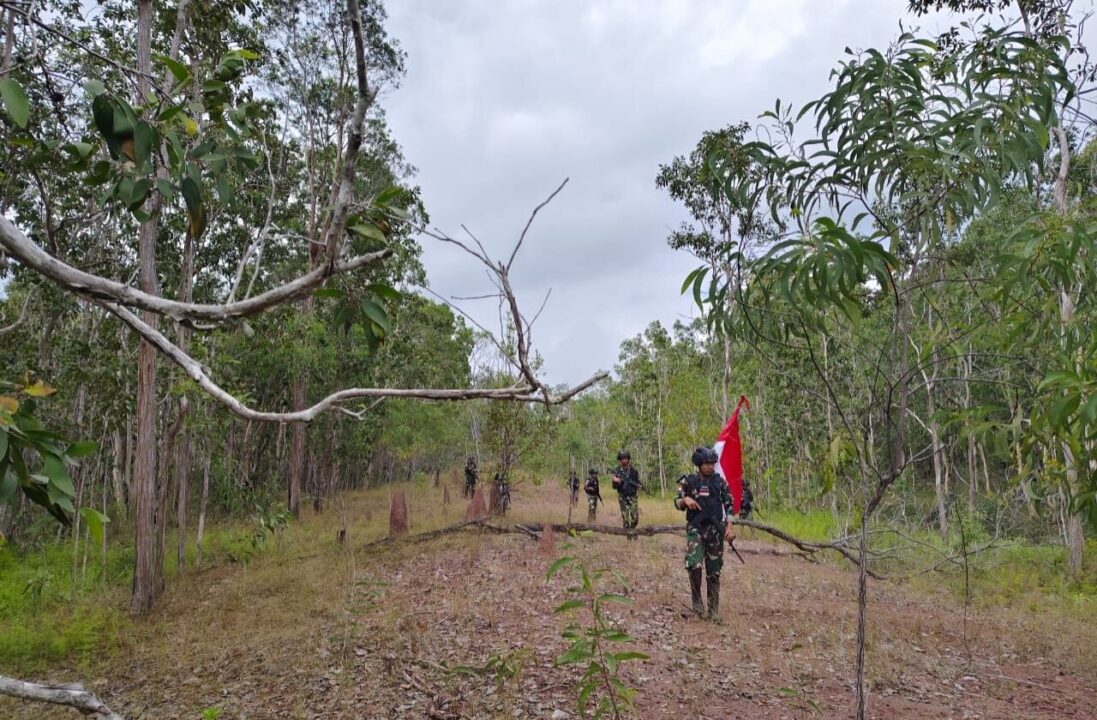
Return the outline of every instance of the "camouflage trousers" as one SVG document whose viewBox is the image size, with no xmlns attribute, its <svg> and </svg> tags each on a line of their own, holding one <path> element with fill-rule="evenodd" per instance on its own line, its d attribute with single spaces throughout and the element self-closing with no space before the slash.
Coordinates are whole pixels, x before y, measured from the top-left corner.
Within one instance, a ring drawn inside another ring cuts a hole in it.
<svg viewBox="0 0 1097 720">
<path fill-rule="evenodd" d="M 599 500 L 597 495 L 591 495 L 587 494 L 588 508 L 588 522 L 592 523 L 596 520 L 597 508 Z"/>
<path fill-rule="evenodd" d="M 639 519 L 639 513 L 638 498 L 634 495 L 630 496 L 626 495 L 619 495 L 619 502 L 623 525 L 624 528 L 629 529 L 637 527 Z"/>
<path fill-rule="evenodd" d="M 722 529 L 718 524 L 708 524 L 701 531 L 691 525 L 687 527 L 687 547 L 685 559 L 686 569 L 696 569 L 704 566 L 708 579 L 714 581 L 718 580 L 723 564 L 724 541 Z"/>
</svg>

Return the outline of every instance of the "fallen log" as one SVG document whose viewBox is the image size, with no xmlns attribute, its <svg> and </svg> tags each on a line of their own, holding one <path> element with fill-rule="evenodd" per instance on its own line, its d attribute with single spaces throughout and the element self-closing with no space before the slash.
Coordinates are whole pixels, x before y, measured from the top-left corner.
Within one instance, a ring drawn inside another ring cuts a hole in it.
<svg viewBox="0 0 1097 720">
<path fill-rule="evenodd" d="M 479 530 L 501 534 L 522 534 L 540 540 L 540 533 L 549 527 L 556 533 L 588 532 L 620 536 L 653 536 L 659 534 L 685 535 L 685 526 L 681 524 L 667 525 L 651 525 L 628 529 L 616 526 L 580 523 L 522 523 L 509 526 L 492 524 L 486 517 L 462 522 L 432 531 L 404 537 L 404 541 L 425 541 L 460 530 Z M 809 559 L 817 552 L 828 550 L 837 552 L 856 566 L 858 562 L 858 556 L 838 542 L 818 542 L 802 540 L 779 529 L 757 521 L 734 518 L 731 523 L 738 526 L 748 527 L 771 535 L 797 548 L 800 556 Z M 364 548 L 393 542 L 394 538 L 388 537 L 365 544 Z M 868 575 L 879 580 L 886 579 L 868 569 Z M 760 554 L 750 549 L 737 548 L 742 552 Z"/>
<path fill-rule="evenodd" d="M 72 707 L 95 720 L 125 720 L 120 716 L 113 712 L 93 694 L 88 692 L 79 684 L 51 685 L 32 683 L 0 675 L 0 694 L 27 700 L 56 704 Z"/>
</svg>

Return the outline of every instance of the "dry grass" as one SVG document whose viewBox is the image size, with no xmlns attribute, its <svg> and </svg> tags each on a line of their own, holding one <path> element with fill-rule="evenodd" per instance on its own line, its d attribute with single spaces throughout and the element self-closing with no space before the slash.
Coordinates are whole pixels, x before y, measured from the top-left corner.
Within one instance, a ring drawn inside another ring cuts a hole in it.
<svg viewBox="0 0 1097 720">
<path fill-rule="evenodd" d="M 221 708 L 224 718 L 421 718 L 432 708 L 468 718 L 543 718 L 557 708 L 574 712 L 573 671 L 552 664 L 564 645 L 558 634 L 565 620 L 551 612 L 567 595 L 568 577 L 544 578 L 550 560 L 529 538 L 460 532 L 427 541 L 362 547 L 387 535 L 389 488 L 348 494 L 317 515 L 310 512 L 249 563 L 187 573 L 175 580 L 151 617 L 134 625 L 123 652 L 81 675 L 130 718 L 198 719 L 205 708 Z M 619 536 L 571 539 L 556 552 L 575 554 L 592 566 L 611 566 L 628 578 L 633 604 L 609 612 L 653 658 L 623 671 L 626 681 L 640 689 L 640 718 L 739 716 L 773 718 L 845 715 L 849 708 L 855 626 L 854 575 L 844 566 L 748 552 L 746 567 L 727 557 L 723 597 L 723 627 L 682 617 L 689 596 L 682 564 L 683 539 L 664 535 L 629 542 Z M 1091 655 L 1097 645 L 1097 628 L 1076 618 L 1007 608 L 971 609 L 964 639 L 963 606 L 948 592 L 916 591 L 896 584 L 873 584 L 868 659 L 875 717 L 1087 717 L 1095 673 Z M 464 502 L 451 486 L 452 506 L 441 507 L 442 491 L 424 483 L 407 487 L 412 533 L 425 532 L 463 520 Z M 561 486 L 525 483 L 515 493 L 512 521 L 561 521 L 567 518 L 566 492 Z M 641 499 L 641 524 L 680 522 L 669 501 Z M 493 656 L 517 671 L 512 677 L 460 675 L 451 671 L 457 664 L 482 668 Z M 0 717 L 70 717 L 66 712 L 0 704 Z M 599 521 L 620 522 L 611 492 Z M 585 520 L 586 506 L 579 504 L 572 518 Z M 349 534 L 345 546 L 335 540 L 341 527 Z"/>
</svg>

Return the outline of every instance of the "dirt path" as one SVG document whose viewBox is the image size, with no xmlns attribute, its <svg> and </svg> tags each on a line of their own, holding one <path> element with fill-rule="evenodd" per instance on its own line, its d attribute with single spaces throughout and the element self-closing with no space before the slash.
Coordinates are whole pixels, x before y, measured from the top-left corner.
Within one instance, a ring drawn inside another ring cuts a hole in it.
<svg viewBox="0 0 1097 720">
<path fill-rule="evenodd" d="M 689 617 L 681 538 L 664 536 L 633 541 L 605 536 L 570 541 L 571 546 L 547 552 L 527 537 L 466 534 L 366 551 L 336 549 L 300 558 L 289 553 L 245 568 L 225 567 L 180 580 L 126 652 L 97 668 L 73 669 L 129 720 L 198 720 L 206 709 L 216 718 L 362 720 L 490 718 L 531 719 L 575 718 L 575 667 L 557 667 L 553 661 L 567 646 L 559 634 L 567 619 L 552 612 L 566 598 L 570 577 L 544 578 L 547 565 L 562 553 L 576 554 L 592 566 L 611 566 L 627 577 L 632 605 L 613 605 L 608 614 L 651 659 L 628 664 L 621 677 L 637 691 L 638 718 L 773 719 L 851 717 L 855 618 L 855 576 L 847 567 L 774 555 L 770 544 L 742 539 L 747 565 L 728 560 L 723 585 L 723 626 Z M 977 718 L 1097 718 L 1092 668 L 1072 667 L 1068 645 L 1097 642 L 1096 629 L 1086 626 L 1053 628 L 1066 643 L 1050 637 L 1045 618 L 1002 609 L 970 612 L 965 628 L 963 607 L 947 595 L 930 596 L 890 583 L 872 584 L 869 661 L 870 716 L 878 719 Z M 0 718 L 74 717 L 76 713 L 0 703 Z"/>
<path fill-rule="evenodd" d="M 725 582 L 723 627 L 688 617 L 680 541 L 670 538 L 649 540 L 643 550 L 619 538 L 597 538 L 582 553 L 597 561 L 612 557 L 630 579 L 633 604 L 609 612 L 651 658 L 624 671 L 628 684 L 638 689 L 639 718 L 778 718 L 850 716 L 855 607 L 852 601 L 853 574 L 832 567 L 764 554 L 747 554 L 749 565 L 729 567 Z M 418 570 L 396 570 L 384 598 L 394 613 L 363 618 L 363 638 L 376 638 L 388 652 L 374 653 L 368 644 L 356 648 L 351 673 L 356 679 L 355 697 L 372 709 L 360 715 L 334 713 L 326 717 L 410 718 L 427 717 L 551 718 L 554 711 L 574 712 L 574 669 L 555 668 L 551 660 L 566 647 L 558 634 L 563 622 L 551 609 L 567 598 L 563 582 L 545 583 L 543 571 L 551 558 L 536 553 L 534 543 L 517 538 L 490 538 L 447 551 L 424 550 Z M 961 614 L 892 587 L 875 591 L 870 654 L 873 718 L 1096 718 L 1093 692 L 1077 676 L 1046 659 L 1029 655 L 1008 638 L 1009 628 L 987 617 L 970 617 L 968 641 L 964 643 Z M 498 686 L 493 678 L 457 679 L 441 667 L 475 663 L 482 666 L 491 656 L 524 658 L 519 676 Z"/>
</svg>

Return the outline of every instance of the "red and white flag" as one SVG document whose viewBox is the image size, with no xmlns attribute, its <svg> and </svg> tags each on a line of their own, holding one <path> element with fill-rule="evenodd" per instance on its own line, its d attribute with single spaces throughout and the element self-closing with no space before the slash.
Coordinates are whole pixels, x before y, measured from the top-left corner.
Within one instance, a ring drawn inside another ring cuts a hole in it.
<svg viewBox="0 0 1097 720">
<path fill-rule="evenodd" d="M 733 502 L 733 514 L 738 515 L 740 511 L 743 494 L 743 474 L 742 451 L 739 428 L 739 416 L 740 410 L 744 405 L 749 411 L 750 407 L 749 401 L 745 395 L 740 397 L 737 405 L 732 415 L 718 437 L 714 447 L 718 457 L 717 466 L 728 483 Z"/>
</svg>

